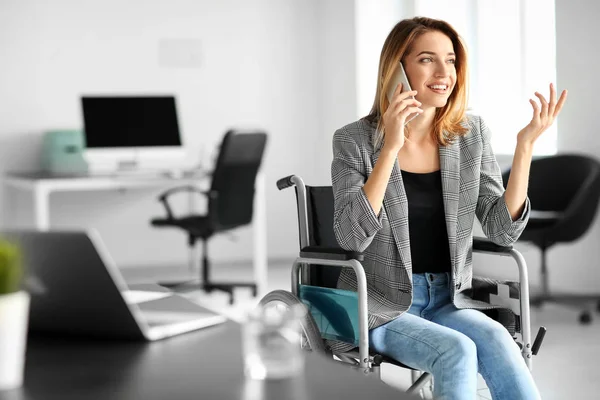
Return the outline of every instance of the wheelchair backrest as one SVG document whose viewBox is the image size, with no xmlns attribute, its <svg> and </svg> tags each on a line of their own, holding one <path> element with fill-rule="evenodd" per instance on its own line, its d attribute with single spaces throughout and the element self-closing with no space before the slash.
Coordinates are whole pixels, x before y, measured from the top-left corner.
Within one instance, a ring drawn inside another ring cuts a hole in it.
<svg viewBox="0 0 600 400">
<path fill-rule="evenodd" d="M 335 248 L 339 248 L 333 229 L 334 201 L 333 194 L 333 190 L 331 186 L 306 186 L 308 227 L 309 235 L 309 244 L 312 246 L 321 246 Z M 321 267 L 311 266 L 309 269 L 309 280 L 308 284 L 315 286 L 335 288 L 341 271 L 341 267 Z M 296 189 L 296 194 L 298 197 L 298 192 Z"/>
</svg>

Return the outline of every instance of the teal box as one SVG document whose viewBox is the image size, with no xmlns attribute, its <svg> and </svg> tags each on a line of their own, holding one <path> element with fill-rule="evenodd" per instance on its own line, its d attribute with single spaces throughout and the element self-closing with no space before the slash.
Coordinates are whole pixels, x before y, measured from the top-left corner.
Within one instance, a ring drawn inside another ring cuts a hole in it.
<svg viewBox="0 0 600 400">
<path fill-rule="evenodd" d="M 52 174 L 63 174 L 72 175 L 86 174 L 88 171 L 88 166 L 83 156 L 85 145 L 84 133 L 80 130 L 54 130 L 46 132 L 43 139 L 42 152 L 42 169 Z"/>
</svg>

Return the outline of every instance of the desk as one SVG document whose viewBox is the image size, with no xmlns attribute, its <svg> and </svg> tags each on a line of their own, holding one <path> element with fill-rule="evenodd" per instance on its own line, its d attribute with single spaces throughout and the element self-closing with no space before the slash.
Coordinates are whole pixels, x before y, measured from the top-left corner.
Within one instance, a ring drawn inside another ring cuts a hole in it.
<svg viewBox="0 0 600 400">
<path fill-rule="evenodd" d="M 21 190 L 27 192 L 33 197 L 34 211 L 34 225 L 37 230 L 50 230 L 50 195 L 54 192 L 113 191 L 152 188 L 166 188 L 189 184 L 198 184 L 199 181 L 206 180 L 209 175 L 205 173 L 189 174 L 177 178 L 159 175 L 125 175 L 117 176 L 106 175 L 75 177 L 71 176 L 59 177 L 41 173 L 8 173 L 4 180 L 5 187 L 9 190 Z M 253 269 L 259 298 L 266 293 L 267 286 L 266 202 L 264 177 L 260 171 L 256 179 L 256 190 L 253 220 Z M 195 262 L 198 258 L 191 254 L 191 262 Z"/>
<path fill-rule="evenodd" d="M 143 399 L 147 400 L 182 399 L 217 400 L 224 399 L 255 400 L 266 399 L 270 400 L 355 399 L 411 399 L 415 398 L 390 387 L 373 376 L 367 377 L 360 372 L 313 354 L 307 354 L 306 376 L 280 381 L 258 381 L 246 380 L 243 375 L 240 326 L 232 321 L 222 325 L 174 337 L 153 343 L 88 341 L 80 339 L 29 337 L 23 388 L 0 393 L 0 400 L 83 400 L 122 400 Z"/>
</svg>

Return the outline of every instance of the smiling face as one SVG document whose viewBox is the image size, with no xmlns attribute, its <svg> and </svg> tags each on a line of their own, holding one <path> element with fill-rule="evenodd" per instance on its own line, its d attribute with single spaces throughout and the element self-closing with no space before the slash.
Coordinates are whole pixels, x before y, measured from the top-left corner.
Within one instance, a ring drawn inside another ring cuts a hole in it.
<svg viewBox="0 0 600 400">
<path fill-rule="evenodd" d="M 411 50 L 403 59 L 403 64 L 412 89 L 418 92 L 416 99 L 422 103 L 422 108 L 440 108 L 445 106 L 456 84 L 457 76 L 455 67 L 456 57 L 453 44 L 450 38 L 440 31 L 429 31 L 419 36 L 414 42 Z"/>
</svg>

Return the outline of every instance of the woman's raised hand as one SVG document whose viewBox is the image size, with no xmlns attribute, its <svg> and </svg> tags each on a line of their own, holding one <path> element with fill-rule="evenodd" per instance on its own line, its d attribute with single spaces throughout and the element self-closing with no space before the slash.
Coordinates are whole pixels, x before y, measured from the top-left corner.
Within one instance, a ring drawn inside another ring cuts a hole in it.
<svg viewBox="0 0 600 400">
<path fill-rule="evenodd" d="M 518 133 L 517 139 L 518 143 L 529 145 L 532 145 L 545 130 L 552 125 L 554 119 L 558 116 L 567 97 L 567 91 L 563 90 L 559 99 L 557 101 L 557 94 L 554 85 L 550 82 L 550 102 L 548 103 L 543 95 L 538 92 L 534 92 L 541 104 L 541 108 L 535 100 L 530 99 L 533 109 L 533 117 L 529 124 Z"/>
<path fill-rule="evenodd" d="M 384 147 L 397 152 L 403 147 L 405 139 L 404 130 L 404 125 L 406 120 L 411 114 L 424 112 L 420 107 L 422 103 L 410 97 L 416 96 L 417 90 L 402 93 L 402 84 L 398 84 L 395 90 L 389 106 L 383 115 L 383 119 L 385 131 L 384 136 Z"/>
</svg>

